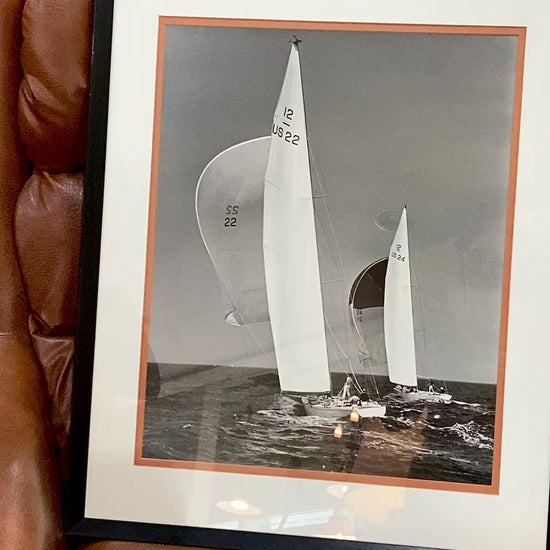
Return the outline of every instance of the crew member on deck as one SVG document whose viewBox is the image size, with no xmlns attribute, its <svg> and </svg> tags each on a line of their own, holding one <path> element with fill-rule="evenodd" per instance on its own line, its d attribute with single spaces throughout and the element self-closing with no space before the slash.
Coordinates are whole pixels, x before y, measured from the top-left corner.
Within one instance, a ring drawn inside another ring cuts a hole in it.
<svg viewBox="0 0 550 550">
<path fill-rule="evenodd" d="M 352 381 L 351 377 L 348 376 L 344 385 L 342 389 L 342 393 L 341 396 L 343 399 L 347 399 L 351 397 L 351 387 L 353 382 Z"/>
</svg>

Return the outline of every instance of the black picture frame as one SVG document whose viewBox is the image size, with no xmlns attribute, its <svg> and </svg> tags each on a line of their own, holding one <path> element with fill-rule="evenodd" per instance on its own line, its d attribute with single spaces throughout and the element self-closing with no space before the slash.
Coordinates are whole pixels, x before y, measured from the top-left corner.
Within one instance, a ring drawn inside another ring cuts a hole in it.
<svg viewBox="0 0 550 550">
<path fill-rule="evenodd" d="M 66 503 L 64 521 L 68 543 L 73 547 L 88 542 L 107 539 L 149 543 L 181 545 L 234 550 L 282 550 L 290 548 L 309 550 L 405 550 L 422 547 L 384 544 L 370 542 L 342 541 L 286 535 L 279 535 L 229 530 L 200 528 L 91 519 L 85 517 L 86 476 L 95 337 L 99 272 L 106 148 L 114 0 L 96 0 L 94 11 L 94 31 L 91 85 L 90 118 L 86 180 L 84 191 L 78 321 L 78 329 L 76 334 L 68 481 L 66 491 Z"/>
</svg>

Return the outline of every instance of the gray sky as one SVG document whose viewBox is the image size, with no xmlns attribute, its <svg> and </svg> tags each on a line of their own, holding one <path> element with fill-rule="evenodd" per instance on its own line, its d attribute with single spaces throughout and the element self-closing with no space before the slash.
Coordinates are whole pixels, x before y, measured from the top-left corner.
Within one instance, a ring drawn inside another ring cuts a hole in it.
<svg viewBox="0 0 550 550">
<path fill-rule="evenodd" d="M 299 31 L 294 31 L 303 41 L 300 48 L 310 147 L 328 191 L 330 212 L 347 279 L 351 282 L 366 265 L 387 254 L 393 235 L 374 224 L 381 211 L 399 211 L 405 202 L 408 207 L 411 264 L 423 314 L 422 323 L 432 345 L 429 359 L 420 357 L 419 374 L 425 361 L 434 377 L 485 382 L 496 382 L 513 100 L 517 41 L 515 37 L 355 32 Z M 200 237 L 195 216 L 194 196 L 198 178 L 208 162 L 221 151 L 240 142 L 269 134 L 287 60 L 292 30 L 174 27 L 167 28 L 150 346 L 156 361 L 171 363 L 229 364 L 251 352 L 255 345 L 249 331 L 225 325 L 217 276 Z M 270 331 L 260 327 L 255 337 L 267 346 Z"/>
</svg>

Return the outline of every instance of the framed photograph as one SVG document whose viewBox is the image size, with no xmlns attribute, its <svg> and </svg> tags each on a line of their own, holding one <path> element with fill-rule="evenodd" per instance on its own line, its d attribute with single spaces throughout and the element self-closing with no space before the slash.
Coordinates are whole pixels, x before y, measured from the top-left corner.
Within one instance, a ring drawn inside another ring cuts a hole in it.
<svg viewBox="0 0 550 550">
<path fill-rule="evenodd" d="M 67 531 L 71 537 L 107 538 L 243 550 L 278 548 L 426 548 L 480 550 L 547 547 L 550 447 L 546 334 L 550 308 L 548 277 L 550 107 L 549 42 L 550 7 L 545 0 L 480 2 L 468 6 L 438 1 L 340 2 L 331 7 L 308 1 L 252 5 L 246 1 L 96 0 L 89 156 L 85 193 L 80 304 L 75 371 Z"/>
</svg>

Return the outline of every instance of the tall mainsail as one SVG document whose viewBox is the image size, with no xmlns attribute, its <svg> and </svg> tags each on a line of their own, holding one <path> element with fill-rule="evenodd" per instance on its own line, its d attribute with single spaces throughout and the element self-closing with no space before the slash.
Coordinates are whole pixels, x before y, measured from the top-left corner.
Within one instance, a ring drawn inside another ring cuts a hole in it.
<svg viewBox="0 0 550 550">
<path fill-rule="evenodd" d="M 267 298 L 281 390 L 292 393 L 323 393 L 331 390 L 324 321 L 315 224 L 300 64 L 297 43 L 293 43 L 272 126 L 272 134 L 264 187 L 263 245 Z"/>
<path fill-rule="evenodd" d="M 391 246 L 386 274 L 384 296 L 384 332 L 389 378 L 393 383 L 411 386 L 417 386 L 415 349 L 410 270 L 407 223 L 407 212 L 405 207 L 402 212 L 398 227 Z"/>
</svg>

